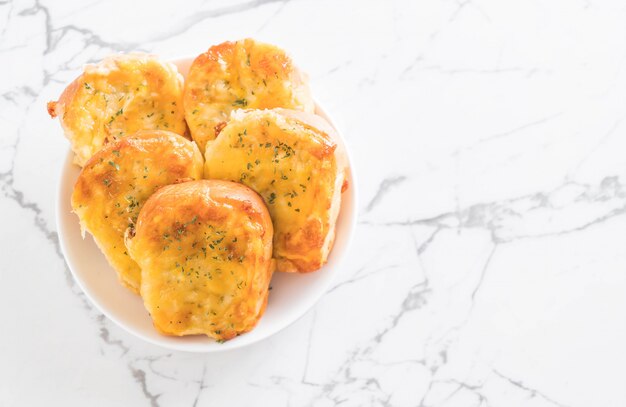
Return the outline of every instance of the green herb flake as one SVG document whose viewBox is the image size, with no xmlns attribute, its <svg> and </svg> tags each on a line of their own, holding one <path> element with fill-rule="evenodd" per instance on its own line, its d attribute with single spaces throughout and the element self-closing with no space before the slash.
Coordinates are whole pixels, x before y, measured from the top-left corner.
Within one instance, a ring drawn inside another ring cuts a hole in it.
<svg viewBox="0 0 626 407">
<path fill-rule="evenodd" d="M 237 99 L 233 102 L 233 106 L 236 106 L 245 107 L 248 105 L 248 101 L 244 98 L 240 98 L 242 99 Z"/>
<path fill-rule="evenodd" d="M 268 202 L 269 204 L 273 204 L 275 200 L 276 196 L 277 195 L 273 192 L 272 192 L 269 197 Z"/>
<path fill-rule="evenodd" d="M 119 116 L 123 114 L 123 108 L 122 108 L 119 110 L 112 116 L 111 117 L 108 123 L 109 125 Z"/>
</svg>

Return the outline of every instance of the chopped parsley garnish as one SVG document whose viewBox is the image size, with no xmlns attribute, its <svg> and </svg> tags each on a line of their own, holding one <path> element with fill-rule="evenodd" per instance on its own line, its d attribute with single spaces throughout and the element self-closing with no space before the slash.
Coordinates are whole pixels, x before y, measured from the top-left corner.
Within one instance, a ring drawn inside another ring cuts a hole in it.
<svg viewBox="0 0 626 407">
<path fill-rule="evenodd" d="M 238 106 L 245 107 L 248 105 L 248 101 L 244 98 L 240 98 L 242 99 L 236 99 L 233 103 L 234 106 Z"/>
<path fill-rule="evenodd" d="M 108 124 L 111 124 L 116 118 L 122 114 L 123 114 L 123 108 L 122 108 L 118 111 L 112 116 L 111 117 Z"/>
</svg>

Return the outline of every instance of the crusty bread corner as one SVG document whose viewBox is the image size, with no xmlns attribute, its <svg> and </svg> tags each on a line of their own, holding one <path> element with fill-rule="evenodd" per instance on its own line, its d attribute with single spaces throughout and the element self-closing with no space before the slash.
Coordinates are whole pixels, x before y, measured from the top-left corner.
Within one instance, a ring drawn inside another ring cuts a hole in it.
<svg viewBox="0 0 626 407">
<path fill-rule="evenodd" d="M 176 75 L 178 81 L 181 88 L 184 87 L 184 77 L 178 70 L 177 66 L 172 62 L 161 60 L 159 56 L 153 54 L 141 52 L 131 52 L 127 53 L 119 53 L 107 56 L 98 63 L 96 64 L 86 64 L 84 67 L 84 74 L 96 74 L 105 75 L 118 68 L 120 61 L 136 61 L 140 60 L 147 61 L 158 61 L 160 64 L 168 69 L 170 73 Z"/>
<path fill-rule="evenodd" d="M 190 138 L 181 105 L 175 110 L 181 112 L 164 118 L 165 127 L 156 125 L 145 107 L 139 108 L 141 102 L 152 101 L 153 108 L 157 113 L 171 110 L 164 107 L 165 100 L 178 100 L 182 106 L 182 91 L 184 87 L 184 79 L 174 64 L 160 60 L 156 55 L 135 52 L 124 54 L 116 54 L 105 58 L 97 64 L 87 64 L 80 75 L 66 87 L 57 101 L 47 102 L 47 110 L 52 119 L 58 117 L 66 137 L 71 143 L 71 147 L 75 154 L 74 163 L 82 167 L 91 156 L 108 142 L 143 129 L 151 130 L 155 129 L 170 130 L 185 137 Z M 94 99 L 84 87 L 94 86 L 94 82 L 102 86 L 92 92 L 100 92 L 107 104 L 106 108 L 92 103 Z M 125 92 L 127 86 L 129 88 L 124 99 L 119 98 L 120 92 Z M 150 84 L 159 83 L 155 86 L 140 87 L 146 82 Z M 112 121 L 119 116 L 123 123 Z M 156 99 L 157 107 L 153 106 Z M 144 93 L 135 92 L 140 90 Z"/>
<path fill-rule="evenodd" d="M 47 111 L 51 118 L 55 118 L 57 117 L 57 113 L 56 111 L 58 102 L 54 101 L 51 101 L 47 103 Z"/>
</svg>

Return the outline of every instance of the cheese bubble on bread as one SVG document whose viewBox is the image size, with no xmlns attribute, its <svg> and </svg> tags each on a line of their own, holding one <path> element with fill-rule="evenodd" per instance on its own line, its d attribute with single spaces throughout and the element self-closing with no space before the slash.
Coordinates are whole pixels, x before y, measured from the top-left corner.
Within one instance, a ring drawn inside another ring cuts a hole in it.
<svg viewBox="0 0 626 407">
<path fill-rule="evenodd" d="M 227 340 L 252 329 L 261 317 L 266 307 L 273 266 L 271 254 L 273 230 L 269 214 L 261 198 L 253 191 L 242 184 L 215 180 L 199 180 L 163 187 L 150 197 L 141 210 L 134 235 L 127 240 L 130 253 L 142 269 L 141 294 L 156 329 L 162 333 L 176 336 L 202 334 L 218 340 Z"/>
<path fill-rule="evenodd" d="M 207 141 L 214 139 L 220 128 L 228 119 L 232 110 L 243 108 L 259 109 L 276 108 L 285 108 L 309 112 L 313 112 L 314 104 L 304 75 L 294 65 L 290 57 L 281 49 L 272 45 L 257 42 L 251 39 L 240 40 L 242 41 L 228 42 L 213 46 L 206 52 L 200 55 L 193 61 L 185 82 L 184 99 L 185 116 L 193 138 L 203 152 Z"/>
<path fill-rule="evenodd" d="M 141 275 L 139 266 L 131 258 L 125 245 L 125 235 L 132 234 L 140 210 L 144 203 L 158 188 L 181 180 L 202 178 L 203 158 L 196 145 L 192 142 L 174 133 L 155 130 L 139 132 L 135 134 L 110 143 L 98 152 L 85 164 L 75 184 L 71 201 L 73 210 L 79 217 L 82 229 L 89 232 L 111 265 L 115 269 L 122 284 L 138 294 Z"/>
<path fill-rule="evenodd" d="M 150 130 L 161 129 L 185 135 L 187 129 L 182 106 L 183 80 L 175 65 L 161 61 L 154 56 L 141 53 L 113 55 L 94 65 L 87 65 L 81 75 L 68 86 L 57 101 L 48 103 L 48 112 L 53 117 L 59 117 L 61 124 L 75 154 L 74 162 L 80 166 L 84 165 L 90 157 L 106 144 L 141 130 Z"/>
<path fill-rule="evenodd" d="M 274 226 L 274 255 L 278 271 L 293 272 L 309 272 L 317 270 L 326 262 L 334 241 L 336 221 L 340 210 L 342 190 L 345 186 L 347 160 L 344 151 L 335 141 L 335 131 L 322 117 L 306 113 L 282 109 L 235 111 L 216 139 L 208 143 L 206 150 L 205 178 L 229 180 L 245 184 L 262 196 L 271 214 Z"/>
</svg>

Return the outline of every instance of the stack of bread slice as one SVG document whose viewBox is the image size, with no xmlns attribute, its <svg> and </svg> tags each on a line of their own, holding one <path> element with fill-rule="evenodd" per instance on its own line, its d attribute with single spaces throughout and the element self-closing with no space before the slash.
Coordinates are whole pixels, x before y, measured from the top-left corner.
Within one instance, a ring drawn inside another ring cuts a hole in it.
<svg viewBox="0 0 626 407">
<path fill-rule="evenodd" d="M 108 57 L 98 64 L 87 66 L 82 74 L 65 89 L 58 101 L 47 104 L 51 117 L 58 117 L 75 154 L 74 162 L 82 168 L 72 194 L 72 205 L 83 230 L 90 233 L 125 287 L 141 295 L 157 331 L 170 335 L 204 334 L 222 342 L 252 329 L 263 315 L 268 299 L 270 282 L 274 271 L 304 273 L 317 271 L 325 264 L 332 249 L 343 189 L 347 188 L 347 160 L 332 126 L 318 115 L 305 77 L 282 49 L 248 39 L 215 45 L 194 60 L 185 79 L 175 66 L 152 55 L 136 53 Z"/>
</svg>

